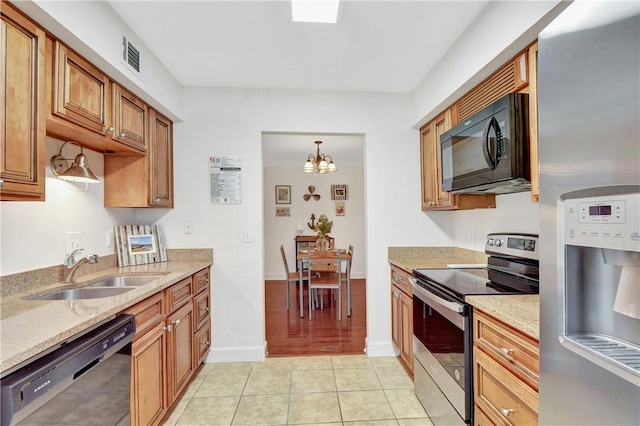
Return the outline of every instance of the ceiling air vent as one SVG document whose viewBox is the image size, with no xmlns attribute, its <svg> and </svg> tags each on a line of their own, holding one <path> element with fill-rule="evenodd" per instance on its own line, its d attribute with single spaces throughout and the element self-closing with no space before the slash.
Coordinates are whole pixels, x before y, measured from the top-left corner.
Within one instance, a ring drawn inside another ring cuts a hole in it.
<svg viewBox="0 0 640 426">
<path fill-rule="evenodd" d="M 133 68 L 136 72 L 140 73 L 140 51 L 136 48 L 123 36 L 123 58 L 125 62 Z"/>
</svg>

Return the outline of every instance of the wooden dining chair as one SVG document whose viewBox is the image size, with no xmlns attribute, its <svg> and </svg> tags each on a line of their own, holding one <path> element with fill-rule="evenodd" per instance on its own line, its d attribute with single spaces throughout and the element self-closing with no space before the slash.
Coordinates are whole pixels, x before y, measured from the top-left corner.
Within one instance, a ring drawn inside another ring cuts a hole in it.
<svg viewBox="0 0 640 426">
<path fill-rule="evenodd" d="M 288 311 L 290 308 L 290 288 L 292 283 L 295 283 L 298 291 L 304 291 L 304 287 L 299 285 L 299 275 L 297 271 L 290 272 L 289 270 L 285 252 L 283 245 L 281 243 L 280 249 L 284 267 L 286 279 L 286 307 Z M 305 278 L 302 279 L 305 281 Z"/>
<path fill-rule="evenodd" d="M 336 251 L 318 252 L 310 249 L 307 255 L 307 263 L 308 267 L 307 272 L 309 295 L 316 291 L 325 289 L 332 290 L 337 290 L 338 296 L 338 301 L 337 305 L 338 311 L 338 319 L 341 320 L 341 300 L 342 274 L 341 255 L 340 251 Z M 312 319 L 313 304 L 309 302 L 309 319 Z"/>
</svg>

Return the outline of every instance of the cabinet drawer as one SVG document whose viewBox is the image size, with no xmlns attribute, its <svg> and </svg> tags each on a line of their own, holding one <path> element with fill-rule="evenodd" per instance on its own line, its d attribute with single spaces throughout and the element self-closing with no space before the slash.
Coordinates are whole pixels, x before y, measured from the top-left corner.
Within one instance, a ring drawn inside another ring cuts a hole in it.
<svg viewBox="0 0 640 426">
<path fill-rule="evenodd" d="M 474 338 L 475 344 L 486 352 L 491 354 L 495 357 L 525 373 L 521 377 L 537 389 L 537 384 L 539 377 L 539 350 L 537 341 L 511 328 L 507 325 L 474 309 Z"/>
<path fill-rule="evenodd" d="M 412 286 L 409 280 L 410 274 L 399 268 L 391 264 L 391 282 L 409 296 L 413 297 L 412 296 Z"/>
<path fill-rule="evenodd" d="M 204 290 L 209 288 L 210 282 L 210 273 L 208 268 L 197 272 L 194 276 L 194 291 L 193 289 L 194 294 L 197 294 Z"/>
<path fill-rule="evenodd" d="M 192 278 L 190 277 L 164 290 L 166 305 L 166 312 L 170 313 L 191 300 L 192 292 Z"/>
<path fill-rule="evenodd" d="M 194 327 L 197 331 L 208 322 L 210 317 L 210 297 L 209 292 L 205 291 L 201 293 L 194 297 Z"/>
<path fill-rule="evenodd" d="M 131 314 L 135 316 L 136 326 L 136 340 L 144 334 L 147 330 L 151 328 L 159 322 L 163 321 L 165 314 L 163 300 L 163 293 L 160 292 L 136 304 L 126 310 L 125 313 Z"/>
<path fill-rule="evenodd" d="M 196 366 L 205 360 L 207 356 L 211 346 L 211 333 L 210 322 L 208 322 L 194 335 L 194 354 L 196 358 L 195 363 Z"/>
<path fill-rule="evenodd" d="M 474 387 L 475 403 L 490 417 L 498 424 L 511 425 L 537 425 L 538 401 L 537 391 L 528 386 L 478 348 L 474 348 Z"/>
</svg>

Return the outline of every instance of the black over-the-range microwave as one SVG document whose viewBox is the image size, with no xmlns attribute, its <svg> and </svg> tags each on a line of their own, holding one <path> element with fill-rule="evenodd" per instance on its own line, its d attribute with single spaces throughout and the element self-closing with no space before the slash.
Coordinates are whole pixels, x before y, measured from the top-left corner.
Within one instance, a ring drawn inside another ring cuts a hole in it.
<svg viewBox="0 0 640 426">
<path fill-rule="evenodd" d="M 503 97 L 441 135 L 441 154 L 442 186 L 443 191 L 455 193 L 493 193 L 500 194 L 525 191 L 530 190 L 529 125 L 528 114 L 528 95 L 512 93 Z"/>
</svg>

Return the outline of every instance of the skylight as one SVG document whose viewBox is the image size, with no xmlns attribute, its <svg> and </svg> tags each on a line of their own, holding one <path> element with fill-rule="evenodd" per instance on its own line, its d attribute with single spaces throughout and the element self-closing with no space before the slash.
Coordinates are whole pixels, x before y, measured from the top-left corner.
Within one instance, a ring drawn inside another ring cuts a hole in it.
<svg viewBox="0 0 640 426">
<path fill-rule="evenodd" d="M 339 5 L 339 0 L 291 0 L 292 12 L 292 20 L 295 22 L 336 23 Z"/>
</svg>

